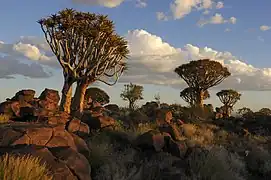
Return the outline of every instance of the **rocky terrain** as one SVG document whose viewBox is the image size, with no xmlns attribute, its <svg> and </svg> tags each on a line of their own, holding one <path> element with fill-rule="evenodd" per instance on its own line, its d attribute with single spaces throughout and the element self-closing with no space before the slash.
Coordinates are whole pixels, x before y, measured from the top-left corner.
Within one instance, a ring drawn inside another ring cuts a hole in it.
<svg viewBox="0 0 271 180">
<path fill-rule="evenodd" d="M 269 130 L 268 121 L 263 128 L 256 128 L 255 118 L 247 122 L 236 118 L 224 120 L 211 120 L 193 122 L 188 118 L 173 105 L 163 104 L 159 106 L 154 102 L 149 102 L 133 112 L 127 112 L 112 103 L 104 106 L 94 101 L 91 107 L 86 107 L 81 118 L 75 118 L 64 112 L 59 111 L 59 92 L 46 88 L 37 99 L 34 90 L 21 90 L 13 97 L 0 104 L 1 123 L 0 128 L 0 158 L 7 154 L 21 156 L 28 154 L 41 159 L 41 163 L 45 163 L 48 170 L 53 179 L 82 180 L 99 179 L 124 180 L 157 179 L 161 180 L 188 179 L 266 179 L 271 176 L 271 162 Z"/>
</svg>

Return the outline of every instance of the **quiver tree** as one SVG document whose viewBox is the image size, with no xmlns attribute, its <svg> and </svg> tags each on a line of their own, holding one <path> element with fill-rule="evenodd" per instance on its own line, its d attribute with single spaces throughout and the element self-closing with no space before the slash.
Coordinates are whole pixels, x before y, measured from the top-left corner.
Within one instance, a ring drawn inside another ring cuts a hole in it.
<svg viewBox="0 0 271 180">
<path fill-rule="evenodd" d="M 129 108 L 130 110 L 134 110 L 135 108 L 135 103 L 138 101 L 143 99 L 142 93 L 143 91 L 143 86 L 138 85 L 130 83 L 131 84 L 126 84 L 124 85 L 124 89 L 120 95 L 120 96 L 124 101 L 128 101 L 129 103 Z"/>
<path fill-rule="evenodd" d="M 110 98 L 108 94 L 106 92 L 99 88 L 95 87 L 91 87 L 86 90 L 84 103 L 84 107 L 90 107 L 88 106 L 94 103 L 99 103 L 100 105 L 104 105 L 109 103 L 110 102 Z"/>
<path fill-rule="evenodd" d="M 113 22 L 108 19 L 107 16 L 91 14 L 84 14 L 83 16 L 86 23 L 82 28 L 82 31 L 89 35 L 84 39 L 86 52 L 81 55 L 85 58 L 80 62 L 82 65 L 82 67 L 77 69 L 80 76 L 77 82 L 77 86 L 72 107 L 72 111 L 79 114 L 83 111 L 85 93 L 88 86 L 94 82 L 99 81 L 111 86 L 117 83 L 118 79 L 126 69 L 126 60 L 129 52 L 126 40 L 122 37 L 115 33 L 114 26 Z"/>
<path fill-rule="evenodd" d="M 70 108 L 72 96 L 72 85 L 80 76 L 78 69 L 84 68 L 84 65 L 81 63 L 85 58 L 81 55 L 87 53 L 86 45 L 84 40 L 88 36 L 83 30 L 86 23 L 85 22 L 83 17 L 83 13 L 77 12 L 71 9 L 67 9 L 60 11 L 58 14 L 54 14 L 46 18 L 44 18 L 38 21 L 45 36 L 45 38 L 50 47 L 52 51 L 55 55 L 57 59 L 63 70 L 64 80 L 64 84 L 62 90 L 62 96 L 60 105 L 60 109 L 66 112 L 70 113 Z M 94 15 L 89 14 L 90 17 Z"/>
<path fill-rule="evenodd" d="M 197 104 L 198 100 L 197 101 L 198 96 L 197 91 L 196 92 L 195 88 L 188 87 L 186 88 L 180 92 L 180 96 L 185 102 L 189 103 L 190 106 L 193 107 Z M 204 91 L 203 100 L 210 98 L 210 94 L 209 94 L 208 90 L 206 90 Z"/>
<path fill-rule="evenodd" d="M 107 16 L 81 12 L 78 12 L 72 9 L 66 9 L 47 18 L 38 21 L 45 35 L 46 40 L 54 53 L 63 70 L 64 80 L 64 84 L 62 92 L 61 109 L 69 113 L 70 109 L 72 89 L 71 88 L 73 83 L 77 81 L 77 85 L 72 110 L 81 112 L 83 110 L 85 91 L 90 84 L 96 81 L 100 81 L 113 86 L 125 69 L 126 64 L 124 61 L 129 53 L 126 40 L 115 33 L 113 22 L 108 19 Z M 107 82 L 103 77 L 115 78 L 114 83 Z"/>
<path fill-rule="evenodd" d="M 231 75 L 230 74 L 230 73 L 226 67 L 223 67 L 221 63 L 207 59 L 201 59 L 203 60 L 191 61 L 186 64 L 184 64 L 176 68 L 175 71 L 187 84 L 187 85 L 195 90 L 197 95 L 197 102 L 196 104 L 202 108 L 203 108 L 203 106 L 204 92 L 210 88 L 219 84 L 226 78 Z"/>
<path fill-rule="evenodd" d="M 241 94 L 234 90 L 230 89 L 228 90 L 222 90 L 216 94 L 221 102 L 225 105 L 223 106 L 224 110 L 223 112 L 224 116 L 229 117 L 231 113 L 233 107 L 236 103 L 239 99 L 240 101 Z"/>
</svg>

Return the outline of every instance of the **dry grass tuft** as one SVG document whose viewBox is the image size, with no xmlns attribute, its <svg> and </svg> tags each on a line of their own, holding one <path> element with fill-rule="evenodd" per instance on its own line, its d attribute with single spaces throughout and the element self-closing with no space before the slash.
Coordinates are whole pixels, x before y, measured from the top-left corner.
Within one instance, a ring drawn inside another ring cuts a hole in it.
<svg viewBox="0 0 271 180">
<path fill-rule="evenodd" d="M 40 159 L 36 157 L 33 157 L 29 155 L 19 156 L 15 156 L 7 154 L 0 159 L 0 179 L 3 180 L 50 180 L 54 179 L 50 176 L 45 164 L 41 164 Z"/>
</svg>

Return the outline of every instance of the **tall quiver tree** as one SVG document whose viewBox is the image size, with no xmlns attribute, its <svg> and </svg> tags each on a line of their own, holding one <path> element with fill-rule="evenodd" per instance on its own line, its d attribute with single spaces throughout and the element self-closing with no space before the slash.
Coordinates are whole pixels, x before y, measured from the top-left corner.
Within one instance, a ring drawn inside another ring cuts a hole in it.
<svg viewBox="0 0 271 180">
<path fill-rule="evenodd" d="M 85 24 L 82 28 L 82 31 L 89 35 L 84 39 L 85 45 L 86 53 L 82 52 L 81 56 L 85 58 L 79 63 L 83 66 L 77 69 L 81 77 L 77 82 L 77 86 L 72 106 L 72 110 L 75 114 L 79 114 L 83 111 L 85 94 L 87 87 L 95 81 L 99 81 L 111 86 L 117 83 L 119 78 L 126 68 L 126 60 L 129 53 L 127 42 L 125 39 L 117 34 L 114 29 L 115 28 L 113 22 L 107 18 L 107 16 L 91 14 L 83 14 L 83 18 L 85 19 Z M 109 81 L 113 79 L 113 81 Z"/>
<path fill-rule="evenodd" d="M 97 16 L 94 14 L 79 12 L 72 9 L 65 9 L 57 13 L 59 14 L 54 14 L 46 18 L 44 18 L 38 21 L 45 36 L 45 38 L 51 49 L 56 56 L 58 61 L 63 69 L 64 80 L 64 84 L 62 90 L 62 95 L 60 107 L 62 111 L 63 110 L 69 113 L 71 104 L 72 94 L 72 84 L 82 78 L 82 71 L 86 70 L 86 59 L 92 52 L 91 40 L 97 40 L 93 36 L 93 28 L 91 28 L 95 23 L 97 18 L 102 16 Z M 93 54 L 94 57 L 97 54 Z"/>
<path fill-rule="evenodd" d="M 230 89 L 228 90 L 222 90 L 215 95 L 217 95 L 219 99 L 224 105 L 223 109 L 225 109 L 224 116 L 229 117 L 231 114 L 232 109 L 235 104 L 236 104 L 239 99 L 240 101 L 241 94 L 234 90 Z"/>
<path fill-rule="evenodd" d="M 210 88 L 219 84 L 226 78 L 231 75 L 227 68 L 222 66 L 222 64 L 216 61 L 211 60 L 207 59 L 202 59 L 195 61 L 191 61 L 176 68 L 175 71 L 187 84 L 190 88 L 194 88 L 196 92 L 197 96 L 197 106 L 203 108 L 204 92 Z"/>
<path fill-rule="evenodd" d="M 180 92 L 180 97 L 190 105 L 190 107 L 192 107 L 196 106 L 197 102 L 198 102 L 197 98 L 198 98 L 197 92 L 194 88 L 188 87 L 186 88 Z M 203 101 L 204 100 L 210 98 L 210 95 L 208 90 L 204 91 Z"/>
</svg>

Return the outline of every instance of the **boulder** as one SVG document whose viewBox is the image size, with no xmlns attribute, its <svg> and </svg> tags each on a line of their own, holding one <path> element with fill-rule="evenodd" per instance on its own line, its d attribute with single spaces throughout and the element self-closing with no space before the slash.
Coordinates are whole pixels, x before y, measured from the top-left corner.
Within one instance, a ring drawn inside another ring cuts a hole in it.
<svg viewBox="0 0 271 180">
<path fill-rule="evenodd" d="M 158 152 L 162 151 L 167 152 L 174 156 L 179 157 L 183 157 L 185 154 L 187 150 L 187 146 L 185 142 L 183 141 L 174 141 L 170 135 L 170 134 L 163 132 L 164 133 L 155 130 L 151 130 L 145 133 L 144 133 L 138 137 L 137 138 L 134 142 L 134 146 L 138 147 L 144 151 L 145 150 L 155 150 L 153 151 Z"/>
<path fill-rule="evenodd" d="M 104 108 L 112 112 L 113 113 L 119 113 L 120 111 L 120 109 L 118 105 L 114 104 L 109 104 L 105 106 L 104 107 Z"/>
<path fill-rule="evenodd" d="M 158 126 L 163 126 L 169 124 L 171 124 L 172 118 L 173 120 L 172 112 L 170 110 L 166 109 L 158 109 L 156 112 L 156 122 Z"/>
<path fill-rule="evenodd" d="M 87 124 L 78 119 L 73 119 L 67 123 L 66 129 L 70 132 L 77 134 L 89 134 L 90 132 L 89 128 Z"/>
<path fill-rule="evenodd" d="M 15 96 L 10 100 L 15 101 L 21 101 L 28 102 L 28 103 L 32 101 L 33 101 L 35 95 L 35 91 L 30 89 L 25 89 L 27 90 L 22 90 L 16 93 Z"/>
<path fill-rule="evenodd" d="M 7 100 L 9 101 L 6 101 L 0 104 L 0 114 L 5 114 L 12 118 L 17 117 L 21 116 L 20 115 L 20 103 L 17 101 L 13 101 Z"/>
<path fill-rule="evenodd" d="M 162 126 L 158 127 L 160 132 L 165 133 L 171 134 L 170 135 L 173 139 L 174 140 L 176 141 L 181 140 L 181 130 L 174 124 L 167 124 L 166 126 Z"/>
<path fill-rule="evenodd" d="M 81 120 L 89 126 L 90 131 L 93 130 L 95 130 L 107 128 L 112 128 L 116 126 L 116 120 L 108 116 L 101 116 L 103 115 L 96 116 L 89 112 L 85 112 L 82 116 Z"/>
<path fill-rule="evenodd" d="M 4 155 L 5 153 L 21 155 L 29 154 L 35 156 L 40 157 L 42 161 L 46 163 L 53 176 L 54 179 L 82 180 L 90 180 L 90 172 L 91 174 L 90 166 L 87 159 L 89 156 L 89 149 L 85 141 L 78 136 L 65 130 L 65 126 L 61 125 L 52 125 L 46 124 L 18 122 L 13 123 L 0 125 L 0 156 Z"/>
<path fill-rule="evenodd" d="M 39 105 L 40 107 L 45 109 L 54 111 L 58 109 L 58 105 L 60 98 L 58 91 L 50 89 L 48 89 L 46 88 L 41 94 L 39 97 Z"/>
<path fill-rule="evenodd" d="M 33 145 L 51 147 L 67 146 L 75 150 L 75 151 L 79 151 L 77 147 L 87 147 L 84 141 L 80 141 L 74 139 L 75 136 L 67 131 L 66 131 L 64 126 L 58 125 L 52 126 L 54 125 L 39 124 L 21 123 L 15 122 L 8 125 L 0 125 L 0 146 L 12 146 L 22 144 L 29 145 Z M 79 145 L 75 143 L 79 143 L 77 142 L 85 144 L 83 145 Z M 89 149 L 81 150 L 79 150 L 85 152 Z"/>
<path fill-rule="evenodd" d="M 91 180 L 90 174 L 91 172 L 90 166 L 86 158 L 81 154 L 68 147 L 55 147 L 51 148 L 39 146 L 31 145 L 17 145 L 10 147 L 0 147 L 0 156 L 1 156 L 7 153 L 19 156 L 30 155 L 35 157 L 39 157 L 41 159 L 41 163 L 46 163 L 46 165 L 53 177 L 53 179 L 59 180 L 63 179 L 68 180 Z"/>
</svg>

